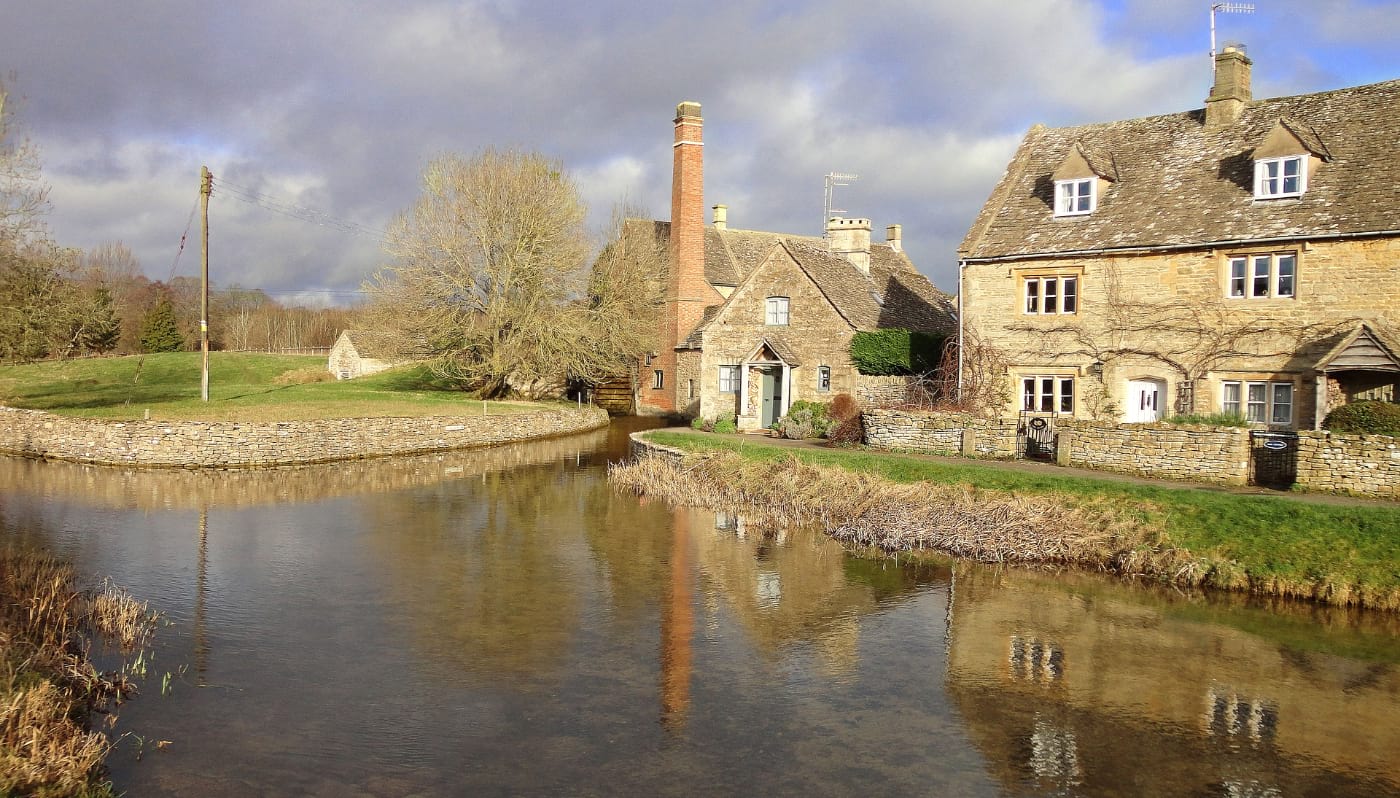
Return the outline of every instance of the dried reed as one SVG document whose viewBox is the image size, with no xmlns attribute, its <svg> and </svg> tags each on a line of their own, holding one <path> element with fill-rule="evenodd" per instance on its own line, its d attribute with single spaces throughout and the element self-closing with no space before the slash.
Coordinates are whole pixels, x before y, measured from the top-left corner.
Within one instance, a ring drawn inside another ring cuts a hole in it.
<svg viewBox="0 0 1400 798">
<path fill-rule="evenodd" d="M 102 761 L 111 747 L 105 735 L 85 727 L 94 712 L 105 713 L 136 690 L 126 672 L 99 673 L 88 658 L 90 642 L 95 639 L 111 640 L 130 653 L 147 643 L 156 619 L 147 607 L 108 583 L 94 591 L 80 590 L 75 572 L 68 564 L 43 554 L 6 549 L 0 551 L 0 795 L 98 795 L 111 793 L 102 780 Z"/>
</svg>

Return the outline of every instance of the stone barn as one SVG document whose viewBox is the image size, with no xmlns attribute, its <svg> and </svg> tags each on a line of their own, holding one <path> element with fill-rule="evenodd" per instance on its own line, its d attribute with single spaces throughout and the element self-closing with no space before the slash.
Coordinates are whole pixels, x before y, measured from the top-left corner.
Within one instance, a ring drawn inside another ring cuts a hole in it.
<svg viewBox="0 0 1400 798">
<path fill-rule="evenodd" d="M 348 379 L 373 374 L 410 361 L 416 358 L 403 352 L 398 340 L 387 334 L 368 331 L 344 330 L 331 348 L 328 360 L 328 371 L 339 380 Z"/>
</svg>

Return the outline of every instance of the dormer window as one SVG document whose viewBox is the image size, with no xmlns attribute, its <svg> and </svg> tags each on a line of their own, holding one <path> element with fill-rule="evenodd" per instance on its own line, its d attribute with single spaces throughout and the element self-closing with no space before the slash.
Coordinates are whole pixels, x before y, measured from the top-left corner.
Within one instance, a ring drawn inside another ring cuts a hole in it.
<svg viewBox="0 0 1400 798">
<path fill-rule="evenodd" d="M 1056 181 L 1055 216 L 1083 215 L 1092 213 L 1096 207 L 1097 179 L 1092 177 Z"/>
<path fill-rule="evenodd" d="M 1301 196 L 1306 189 L 1306 181 L 1307 173 L 1304 155 L 1290 155 L 1290 156 L 1256 159 L 1255 164 L 1255 190 L 1254 195 L 1256 199 L 1268 199 Z"/>
</svg>

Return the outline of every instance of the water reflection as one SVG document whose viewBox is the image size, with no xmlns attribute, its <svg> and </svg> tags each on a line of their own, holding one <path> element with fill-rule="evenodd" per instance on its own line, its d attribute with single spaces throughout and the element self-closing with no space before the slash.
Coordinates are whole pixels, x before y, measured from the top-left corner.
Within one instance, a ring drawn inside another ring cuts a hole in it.
<svg viewBox="0 0 1400 798">
<path fill-rule="evenodd" d="M 162 633 L 154 672 L 192 666 L 169 697 L 153 687 L 124 710 L 119 730 L 175 744 L 138 762 L 129 747 L 112 760 L 118 788 L 134 795 L 355 794 L 701 794 L 1210 795 L 1377 794 L 1400 790 L 1390 753 L 1400 749 L 1397 622 L 1387 617 L 1308 609 L 1303 615 L 1156 594 L 1088 576 L 907 565 L 853 558 L 816 530 L 761 531 L 734 514 L 677 508 L 616 493 L 606 483 L 601 465 L 625 452 L 625 430 L 504 449 L 253 473 L 131 472 L 0 459 L 0 535 L 56 549 L 90 573 L 109 574 L 176 622 Z"/>
<path fill-rule="evenodd" d="M 1054 578 L 1025 572 L 959 567 L 951 610 L 948 685 L 994 773 L 1010 794 L 1151 795 L 1381 794 L 1400 791 L 1400 721 L 1400 673 L 1393 661 L 1369 662 L 1298 647 L 1234 628 L 1178 619 L 1131 594 L 1081 593 Z"/>
</svg>

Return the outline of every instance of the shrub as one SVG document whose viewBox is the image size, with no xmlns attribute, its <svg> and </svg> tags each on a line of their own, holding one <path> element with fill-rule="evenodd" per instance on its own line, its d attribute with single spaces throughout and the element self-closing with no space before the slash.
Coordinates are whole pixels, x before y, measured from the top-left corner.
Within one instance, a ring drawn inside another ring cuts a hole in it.
<svg viewBox="0 0 1400 798">
<path fill-rule="evenodd" d="M 1323 427 L 1332 431 L 1346 433 L 1380 434 L 1400 437 L 1400 404 L 1373 400 L 1363 400 L 1344 405 L 1329 412 L 1323 423 Z"/>
<path fill-rule="evenodd" d="M 835 396 L 828 408 L 828 414 L 834 423 L 839 423 L 859 414 L 860 410 L 857 401 L 849 394 L 842 393 Z"/>
<path fill-rule="evenodd" d="M 832 423 L 828 414 L 828 405 L 824 403 L 800 400 L 790 406 L 787 414 L 776 423 L 777 430 L 782 437 L 799 440 L 825 436 Z"/>
<path fill-rule="evenodd" d="M 940 363 L 945 336 L 895 328 L 856 332 L 850 343 L 851 358 L 860 373 L 866 375 L 885 376 L 919 374 L 932 372 Z"/>
<path fill-rule="evenodd" d="M 1249 423 L 1243 416 L 1236 413 L 1222 413 L 1207 414 L 1179 414 L 1166 419 L 1165 423 L 1177 425 L 1202 425 L 1218 427 L 1248 427 Z"/>
<path fill-rule="evenodd" d="M 716 433 L 727 434 L 732 434 L 737 432 L 737 425 L 734 413 L 726 413 L 716 418 L 712 425 L 712 431 Z"/>
<path fill-rule="evenodd" d="M 828 434 L 829 440 L 836 445 L 845 446 L 855 446 L 863 443 L 864 437 L 863 421 L 859 405 L 855 400 L 848 395 L 842 394 L 833 402 L 832 415 L 836 419 Z M 842 416 L 837 415 L 836 410 L 844 411 Z"/>
</svg>

